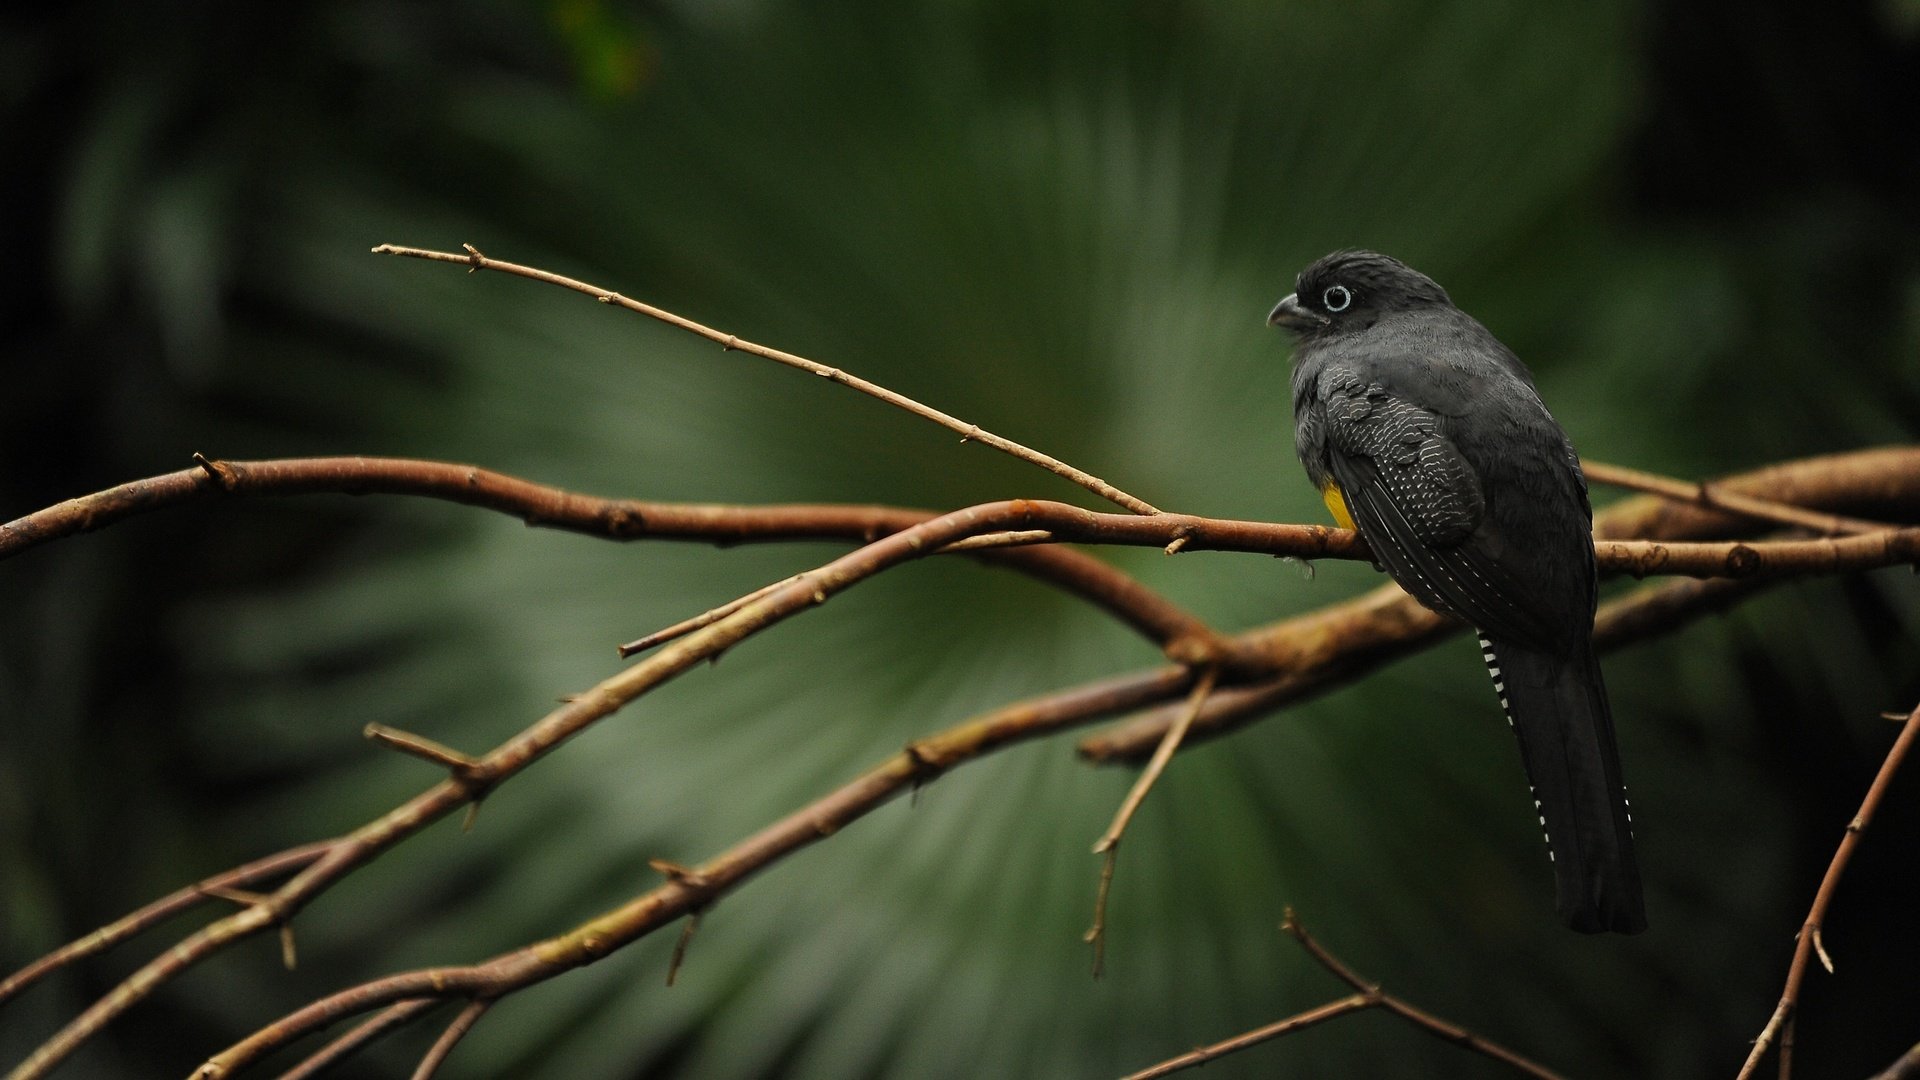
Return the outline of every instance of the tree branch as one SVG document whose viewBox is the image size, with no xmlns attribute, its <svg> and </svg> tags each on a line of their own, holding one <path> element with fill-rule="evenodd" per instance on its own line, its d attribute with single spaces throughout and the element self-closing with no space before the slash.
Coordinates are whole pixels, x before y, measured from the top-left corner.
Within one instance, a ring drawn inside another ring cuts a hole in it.
<svg viewBox="0 0 1920 1080">
<path fill-rule="evenodd" d="M 369 490 L 357 483 L 523 512 L 531 520 L 627 538 L 639 535 L 735 542 L 882 531 L 882 538 L 697 630 L 577 698 L 472 765 L 357 831 L 327 845 L 324 854 L 263 900 L 194 934 L 150 963 L 45 1044 L 16 1075 L 41 1075 L 115 1015 L 216 950 L 260 931 L 283 924 L 308 901 L 340 877 L 449 811 L 481 795 L 589 724 L 693 664 L 887 567 L 947 548 L 957 540 L 1039 526 L 1060 539 L 1157 545 L 1184 540 L 1189 546 L 1353 558 L 1364 553 L 1353 534 L 1314 526 L 1273 526 L 1170 515 L 1146 518 L 1096 514 L 1058 503 L 1017 501 L 975 507 L 928 520 L 916 512 L 873 507 L 679 507 L 588 499 L 459 466 L 343 458 L 307 462 L 203 462 L 200 469 L 139 482 L 55 507 L 0 528 L 0 556 L 151 508 L 216 493 L 287 493 L 296 490 Z M 1152 671 L 1002 710 L 959 730 L 958 742 L 918 742 L 904 755 L 720 858 L 729 873 L 698 872 L 705 886 L 678 879 L 562 937 L 468 968 L 438 970 L 390 978 L 317 1002 L 296 1016 L 303 1031 L 380 1005 L 420 997 L 491 997 L 591 960 L 675 917 L 706 905 L 722 889 L 868 811 L 905 787 L 1006 742 L 1166 700 L 1191 678 L 1182 667 Z M 1344 653 L 1353 674 L 1446 628 L 1439 618 L 1387 593 L 1307 618 L 1296 619 L 1229 641 L 1236 676 L 1323 669 Z M 1849 484 L 1871 483 L 1873 497 L 1897 502 L 1920 485 L 1909 465 L 1920 451 L 1903 449 L 1804 462 L 1767 471 L 1783 487 L 1808 488 L 1808 498 L 1845 499 Z M 1633 509 L 1649 527 L 1709 532 L 1728 517 L 1694 508 Z M 1097 561 L 1083 558 L 1066 576 L 1101 581 L 1102 599 L 1131 611 Z M 1825 570 L 1843 565 L 1834 540 L 1796 557 Z M 1902 553 L 1883 544 L 1877 552 L 1851 552 L 1863 567 Z M 1050 549 L 994 550 L 992 558 L 1071 555 Z M 1746 544 L 1769 570 L 1775 547 Z M 1617 557 L 1647 559 L 1652 546 L 1622 549 Z M 1344 624 L 1355 633 L 1326 635 L 1328 624 Z M 1677 567 L 1693 556 L 1668 556 L 1661 567 Z"/>
<path fill-rule="evenodd" d="M 927 520 L 861 547 L 637 662 L 572 700 L 445 780 L 332 845 L 322 857 L 262 901 L 204 928 L 141 968 L 40 1047 L 14 1074 L 15 1080 L 41 1076 L 111 1020 L 158 987 L 223 948 L 270 927 L 283 925 L 302 907 L 344 875 L 457 808 L 479 798 L 591 724 L 706 659 L 716 657 L 740 641 L 894 565 L 931 554 L 958 538 L 1022 526 L 1052 510 L 1066 510 L 1061 523 L 1086 522 L 1086 512 L 1060 504 L 1038 504 L 1016 500 L 969 508 Z M 1126 523 L 1150 523 L 1159 519 L 1093 515 Z"/>
<path fill-rule="evenodd" d="M 424 998 L 399 1002 L 350 1029 L 283 1074 L 278 1080 L 309 1080 L 355 1053 L 382 1035 L 407 1023 L 440 1004 L 437 1000 Z"/>
<path fill-rule="evenodd" d="M 1920 729 L 1920 705 L 1908 715 L 1867 792 L 1858 811 L 1845 830 L 1800 931 L 1781 997 L 1736 1078 L 1746 1080 L 1753 1075 L 1775 1037 L 1789 1040 L 1799 994 L 1811 957 L 1817 949 L 1829 973 L 1833 968 L 1820 941 L 1821 928 L 1845 868 Z M 1781 1078 L 1787 1080 L 1790 1069 L 1783 1040 Z"/>
<path fill-rule="evenodd" d="M 1433 1035 L 1500 1062 L 1539 1080 L 1561 1080 L 1558 1074 L 1474 1032 L 1432 1015 L 1386 992 L 1377 984 L 1364 979 L 1307 934 L 1290 907 L 1282 927 L 1316 962 L 1358 992 L 1236 1037 L 1173 1058 L 1123 1079 L 1128 1080 L 1154 1080 L 1345 1014 L 1376 1007 L 1386 1009 Z"/>
<path fill-rule="evenodd" d="M 1194 722 L 1189 741 L 1214 737 L 1334 682 L 1343 683 L 1462 629 L 1389 584 L 1354 599 L 1238 636 L 1232 654 L 1242 667 L 1282 673 L 1263 685 L 1239 685 L 1216 694 Z M 1715 581 L 1674 583 L 1602 606 L 1596 617 L 1595 644 L 1604 650 L 1642 639 L 1744 598 L 1769 580 L 1735 550 L 1755 545 L 1738 543 L 1703 546 L 1663 542 L 1725 537 L 1746 523 L 1739 515 L 1643 496 L 1619 502 L 1594 516 L 1598 548 L 1628 536 L 1649 538 L 1632 549 L 1608 548 L 1614 570 L 1650 568 L 1662 560 L 1654 551 L 1718 551 L 1707 555 L 1740 565 L 1747 577 Z M 1767 493 L 1772 499 L 1825 509 L 1847 508 L 1909 518 L 1920 512 L 1920 448 L 1889 447 L 1782 463 L 1715 481 L 1716 492 Z M 1080 753 L 1095 762 L 1140 760 L 1150 753 L 1175 717 L 1163 707 L 1081 740 Z M 1832 555 L 1816 548 L 1795 549 L 1807 573 Z M 1846 539 L 1854 556 L 1865 554 L 1878 534 Z M 1663 569 L 1681 569 L 1669 558 Z"/>
<path fill-rule="evenodd" d="M 908 789 L 993 750 L 1049 734 L 1064 727 L 1129 710 L 1187 688 L 1192 676 L 1184 667 L 1168 666 L 1145 674 L 1118 678 L 1008 706 L 915 742 L 847 784 L 687 872 L 570 931 L 467 967 L 426 969 L 375 980 L 325 997 L 263 1028 L 211 1059 L 195 1075 L 202 1080 L 226 1076 L 280 1045 L 354 1015 L 410 998 L 463 996 L 496 998 L 594 961 L 656 929 L 695 912 L 781 858 L 828 837 Z"/>
<path fill-rule="evenodd" d="M 1219 668 L 1209 667 L 1199 674 L 1182 709 L 1124 799 L 1107 829 L 1093 846 L 1093 853 L 1104 857 L 1098 880 L 1092 925 L 1084 939 L 1093 946 L 1092 974 L 1098 979 L 1104 972 L 1106 916 L 1108 898 L 1115 871 L 1119 845 L 1131 820 L 1177 750 L 1192 722 L 1214 690 L 1219 676 Z"/>
<path fill-rule="evenodd" d="M 1856 534 L 1890 529 L 1891 525 L 1862 519 L 1812 511 L 1796 505 L 1761 498 L 1735 490 L 1727 490 L 1702 482 L 1687 482 L 1642 471 L 1583 459 L 1582 469 L 1588 482 L 1657 494 L 1665 498 L 1709 509 L 1725 510 L 1759 521 L 1809 529 L 1824 535 Z"/>
<path fill-rule="evenodd" d="M 1357 993 L 1307 1010 L 1235 1037 L 1202 1047 L 1126 1076 L 1122 1080 L 1153 1080 L 1208 1063 L 1213 1060 L 1336 1018 L 1375 1007 L 1377 1002 L 1365 993 Z"/>
<path fill-rule="evenodd" d="M 486 999 L 479 999 L 471 1002 L 458 1014 L 423 1057 L 413 1075 L 412 1080 L 431 1080 L 451 1052 L 491 1006 L 492 1002 Z"/>
<path fill-rule="evenodd" d="M 0 982 L 0 1005 L 57 969 L 112 947 L 172 917 L 218 896 L 220 890 L 257 886 L 288 873 L 305 868 L 326 854 L 338 841 L 330 840 L 301 845 L 217 874 L 179 890 L 46 955 Z"/>
<path fill-rule="evenodd" d="M 548 283 L 592 296 L 602 303 L 622 307 L 715 342 L 725 350 L 745 352 L 837 382 L 960 434 L 962 441 L 979 442 L 1041 467 L 1137 514 L 1150 515 L 1160 513 L 1155 507 L 1080 469 L 847 372 L 787 352 L 745 340 L 603 288 L 540 269 L 488 258 L 469 243 L 462 254 L 386 244 L 373 247 L 372 252 L 465 265 L 471 270 L 491 270 Z"/>
</svg>

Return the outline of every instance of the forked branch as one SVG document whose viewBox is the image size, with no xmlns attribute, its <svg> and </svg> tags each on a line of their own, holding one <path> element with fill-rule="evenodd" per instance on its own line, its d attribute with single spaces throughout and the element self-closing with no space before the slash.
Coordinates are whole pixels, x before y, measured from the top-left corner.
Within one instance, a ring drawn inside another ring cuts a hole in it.
<svg viewBox="0 0 1920 1080">
<path fill-rule="evenodd" d="M 1559 1075 L 1513 1051 L 1466 1028 L 1433 1015 L 1385 992 L 1378 984 L 1365 980 L 1308 934 L 1290 907 L 1282 927 L 1321 966 L 1357 991 L 1354 995 L 1336 1000 L 1244 1034 L 1184 1054 L 1128 1076 L 1123 1080 L 1155 1080 L 1349 1013 L 1375 1008 L 1386 1009 L 1430 1034 L 1497 1061 L 1538 1080 L 1561 1080 Z"/>
</svg>

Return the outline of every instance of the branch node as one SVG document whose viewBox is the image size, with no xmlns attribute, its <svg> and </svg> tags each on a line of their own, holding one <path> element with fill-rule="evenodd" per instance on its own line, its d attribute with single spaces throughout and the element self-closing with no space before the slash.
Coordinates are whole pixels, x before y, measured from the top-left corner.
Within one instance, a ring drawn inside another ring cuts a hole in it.
<svg viewBox="0 0 1920 1080">
<path fill-rule="evenodd" d="M 927 784 L 938 777 L 945 770 L 922 749 L 919 741 L 910 741 L 903 746 L 903 753 L 907 760 L 911 785 L 909 798 L 910 806 L 917 806 L 921 790 Z"/>
<path fill-rule="evenodd" d="M 469 243 L 463 243 L 462 247 L 468 254 L 469 270 L 470 274 L 486 266 L 486 257 L 477 247 Z"/>
<path fill-rule="evenodd" d="M 675 883 L 690 889 L 705 891 L 712 887 L 712 881 L 697 870 L 669 860 L 656 858 L 648 861 L 648 866 Z"/>
<path fill-rule="evenodd" d="M 195 463 L 216 483 L 225 491 L 231 492 L 237 487 L 238 475 L 230 465 L 223 461 L 208 458 L 198 451 L 191 456 Z"/>
</svg>

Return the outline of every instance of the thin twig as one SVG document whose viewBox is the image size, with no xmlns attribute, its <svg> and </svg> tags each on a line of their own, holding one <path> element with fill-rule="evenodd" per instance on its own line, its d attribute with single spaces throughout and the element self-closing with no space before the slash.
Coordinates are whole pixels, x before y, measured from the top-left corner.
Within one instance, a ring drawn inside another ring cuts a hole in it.
<svg viewBox="0 0 1920 1080">
<path fill-rule="evenodd" d="M 1813 530 L 1824 535 L 1856 534 L 1889 530 L 1893 525 L 1818 511 L 1705 483 L 1684 481 L 1639 470 L 1583 459 L 1582 470 L 1589 482 L 1656 494 L 1669 499 L 1710 509 L 1724 510 L 1757 520 Z"/>
<path fill-rule="evenodd" d="M 745 352 L 834 381 L 961 434 L 962 440 L 982 443 L 1052 472 L 1134 513 L 1148 515 L 1160 513 L 1154 506 L 1117 488 L 1103 480 L 1055 458 L 1012 441 L 848 372 L 784 351 L 741 339 L 675 314 L 600 287 L 537 268 L 489 258 L 470 246 L 464 254 L 385 244 L 373 247 L 372 252 L 464 265 L 472 269 L 492 270 L 564 287 L 596 298 L 602 303 L 625 308 L 713 341 L 727 350 Z"/>
<path fill-rule="evenodd" d="M 283 1074 L 278 1080 L 308 1080 L 349 1057 L 374 1040 L 439 1005 L 439 1000 L 432 998 L 418 998 L 398 1002 L 350 1029 Z"/>
<path fill-rule="evenodd" d="M 1290 907 L 1282 927 L 1312 958 L 1358 992 L 1232 1038 L 1189 1052 L 1128 1076 L 1123 1080 L 1150 1080 L 1177 1072 L 1346 1014 L 1377 1007 L 1390 1011 L 1432 1034 L 1541 1080 L 1561 1080 L 1558 1074 L 1470 1030 L 1420 1010 L 1361 977 L 1307 934 Z"/>
<path fill-rule="evenodd" d="M 292 848 L 220 873 L 161 898 L 120 919 L 42 957 L 0 982 L 0 1005 L 45 976 L 84 957 L 104 951 L 168 919 L 220 895 L 220 890 L 257 885 L 310 865 L 336 844 L 336 840 L 325 840 Z"/>
<path fill-rule="evenodd" d="M 1129 823 L 1179 747 L 1180 743 L 1217 683 L 1219 670 L 1211 667 L 1200 673 L 1180 714 L 1127 794 L 1107 829 L 1093 846 L 1092 853 L 1103 856 L 1103 864 L 1098 880 L 1092 925 L 1083 937 L 1093 948 L 1092 972 L 1095 978 L 1101 977 L 1104 970 L 1106 920 L 1107 905 L 1116 865 L 1118 848 Z"/>
<path fill-rule="evenodd" d="M 1381 1006 L 1437 1037 L 1499 1061 L 1540 1080 L 1560 1080 L 1558 1074 L 1468 1029 L 1425 1012 L 1382 990 L 1378 984 L 1364 979 L 1308 935 L 1296 914 L 1289 907 L 1282 926 L 1312 957 L 1336 977 L 1363 993 L 1374 996 Z"/>
<path fill-rule="evenodd" d="M 1313 1008 L 1234 1037 L 1196 1049 L 1143 1070 L 1128 1075 L 1122 1080 L 1152 1080 L 1204 1064 L 1216 1059 L 1347 1014 L 1375 1007 L 1378 1003 L 1366 994 L 1355 994 Z"/>
<path fill-rule="evenodd" d="M 617 654 L 624 659 L 678 638 L 719 621 L 751 603 L 797 580 L 801 575 L 795 575 L 760 588 L 703 613 L 617 647 Z"/>
<path fill-rule="evenodd" d="M 1799 934 L 1785 984 L 1776 1008 L 1757 1039 L 1737 1076 L 1737 1080 L 1746 1080 L 1754 1074 L 1770 1045 L 1792 1021 L 1815 942 L 1846 866 L 1899 768 L 1920 730 L 1920 705 L 1907 717 L 1870 786 L 1857 813 L 1847 826 L 1815 896 Z"/>
<path fill-rule="evenodd" d="M 364 737 L 397 751 L 440 766 L 457 776 L 469 776 L 479 764 L 478 759 L 422 736 L 377 723 L 368 723 L 363 729 Z"/>
<path fill-rule="evenodd" d="M 491 1006 L 492 1002 L 486 999 L 476 999 L 468 1004 L 449 1024 L 421 1060 L 412 1076 L 412 1080 L 430 1080 L 461 1039 L 466 1035 Z"/>
</svg>

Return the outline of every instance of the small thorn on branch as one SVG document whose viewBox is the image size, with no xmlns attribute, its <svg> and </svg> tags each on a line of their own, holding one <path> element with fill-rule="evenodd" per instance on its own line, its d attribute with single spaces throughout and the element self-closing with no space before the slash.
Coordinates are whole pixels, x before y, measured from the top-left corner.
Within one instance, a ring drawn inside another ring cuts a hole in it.
<svg viewBox="0 0 1920 1080">
<path fill-rule="evenodd" d="M 1185 535 L 1181 535 L 1165 546 L 1163 550 L 1166 555 L 1174 555 L 1184 550 L 1188 543 L 1189 537 Z"/>
<path fill-rule="evenodd" d="M 974 550 L 1023 546 L 1049 542 L 1054 536 L 1050 530 L 1030 530 L 1005 531 L 964 538 L 945 545 L 938 549 L 938 553 L 945 554 L 964 552 Z"/>
<path fill-rule="evenodd" d="M 943 770 L 921 747 L 918 742 L 910 741 L 903 748 L 903 754 L 907 759 L 911 777 L 911 785 L 909 799 L 909 807 L 917 807 L 922 788 L 940 775 Z"/>
<path fill-rule="evenodd" d="M 671 954 L 669 966 L 666 976 L 666 986 L 673 987 L 676 983 L 678 975 L 683 965 L 689 944 L 699 927 L 704 913 L 704 909 L 694 911 L 689 915 Z"/>
<path fill-rule="evenodd" d="M 469 274 L 485 267 L 486 257 L 477 247 L 469 243 L 462 243 L 462 248 L 469 254 Z"/>
<path fill-rule="evenodd" d="M 708 878 L 697 870 L 669 860 L 656 858 L 648 861 L 648 866 L 674 882 L 690 889 L 701 890 L 711 889 L 712 883 Z"/>
<path fill-rule="evenodd" d="M 480 760 L 424 737 L 376 723 L 368 723 L 364 729 L 365 737 L 390 748 L 441 766 L 461 780 L 476 780 Z"/>
<path fill-rule="evenodd" d="M 1812 931 L 1812 943 L 1816 954 L 1822 965 L 1829 974 L 1834 974 L 1835 966 L 1828 952 L 1824 946 L 1821 928 L 1816 926 Z"/>
<path fill-rule="evenodd" d="M 230 465 L 222 461 L 208 458 L 199 452 L 192 453 L 192 459 L 208 476 L 224 490 L 233 491 L 237 485 L 238 477 Z"/>
<path fill-rule="evenodd" d="M 297 952 L 292 924 L 278 911 L 274 909 L 270 896 L 256 891 L 215 884 L 202 884 L 196 887 L 202 894 L 226 900 L 244 908 L 261 908 L 277 923 L 283 965 L 287 971 L 294 971 L 297 965 Z"/>
<path fill-rule="evenodd" d="M 686 635 L 723 619 L 757 600 L 805 578 L 807 574 L 798 574 L 778 581 L 698 615 L 617 647 L 618 654 L 623 659 Z M 824 601 L 824 595 L 816 593 L 816 603 Z"/>
</svg>

